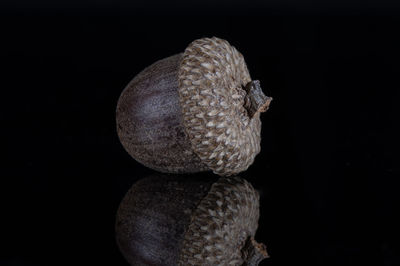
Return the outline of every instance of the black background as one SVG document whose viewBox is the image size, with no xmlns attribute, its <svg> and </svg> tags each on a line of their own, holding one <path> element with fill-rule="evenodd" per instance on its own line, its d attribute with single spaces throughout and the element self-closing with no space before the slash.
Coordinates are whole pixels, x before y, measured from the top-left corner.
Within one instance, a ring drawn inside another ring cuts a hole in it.
<svg viewBox="0 0 400 266">
<path fill-rule="evenodd" d="M 131 159 L 120 144 L 116 133 L 115 120 L 116 103 L 123 88 L 138 72 L 158 59 L 181 52 L 193 39 L 215 36 L 226 39 L 244 55 L 252 77 L 260 80 L 266 94 L 275 98 L 270 109 L 263 117 L 262 150 L 249 170 L 242 175 L 261 191 L 261 216 L 257 239 L 267 244 L 271 257 L 261 265 L 400 265 L 399 221 L 396 215 L 399 211 L 399 92 L 400 4 L 368 1 L 329 1 L 324 3 L 279 1 L 245 3 L 225 1 L 215 4 L 211 1 L 194 4 L 183 2 L 126 1 L 52 2 L 41 1 L 21 3 L 8 0 L 0 4 L 1 126 L 1 140 L 6 159 L 2 159 L 1 198 L 0 265 L 127 265 L 117 248 L 114 237 L 114 224 L 117 207 L 124 194 L 135 181 L 153 172 Z"/>
</svg>

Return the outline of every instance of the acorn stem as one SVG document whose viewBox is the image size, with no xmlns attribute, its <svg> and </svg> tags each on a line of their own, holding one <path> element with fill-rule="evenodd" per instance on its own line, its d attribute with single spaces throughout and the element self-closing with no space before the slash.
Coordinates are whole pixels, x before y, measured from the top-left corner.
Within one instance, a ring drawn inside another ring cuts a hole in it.
<svg viewBox="0 0 400 266">
<path fill-rule="evenodd" d="M 256 266 L 264 259 L 269 257 L 268 252 L 267 254 L 266 246 L 262 243 L 257 243 L 255 239 L 253 237 L 249 237 L 246 242 L 243 248 L 242 249 L 242 254 L 244 261 L 244 263 L 240 266 Z"/>
<path fill-rule="evenodd" d="M 250 119 L 254 117 L 254 115 L 260 112 L 264 112 L 267 111 L 272 100 L 272 97 L 269 97 L 264 94 L 260 86 L 260 82 L 257 80 L 253 80 L 246 84 L 244 88 L 246 92 L 245 101 L 244 106 L 247 111 L 250 118 Z"/>
</svg>

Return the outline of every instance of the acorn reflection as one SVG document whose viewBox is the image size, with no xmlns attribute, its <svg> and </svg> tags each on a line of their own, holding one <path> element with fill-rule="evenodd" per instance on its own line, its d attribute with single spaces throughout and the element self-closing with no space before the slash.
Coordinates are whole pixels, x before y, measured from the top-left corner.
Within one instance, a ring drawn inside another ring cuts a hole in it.
<svg viewBox="0 0 400 266">
<path fill-rule="evenodd" d="M 118 245 L 123 255 L 131 265 L 255 265 L 268 256 L 265 245 L 257 243 L 254 238 L 258 226 L 259 212 L 259 195 L 252 185 L 244 179 L 237 176 L 233 177 L 218 177 L 212 174 L 178 175 L 155 174 L 144 178 L 135 183 L 126 194 L 121 203 L 118 210 L 116 224 L 116 236 Z"/>
</svg>

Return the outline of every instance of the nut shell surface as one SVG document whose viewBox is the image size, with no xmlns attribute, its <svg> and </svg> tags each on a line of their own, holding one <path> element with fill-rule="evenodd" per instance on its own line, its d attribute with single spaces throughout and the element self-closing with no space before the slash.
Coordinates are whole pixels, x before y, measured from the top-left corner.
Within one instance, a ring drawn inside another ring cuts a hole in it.
<svg viewBox="0 0 400 266">
<path fill-rule="evenodd" d="M 191 173 L 205 171 L 209 169 L 194 152 L 189 139 L 184 129 L 181 113 L 182 113 L 179 101 L 177 72 L 183 54 L 179 54 L 158 61 L 145 69 L 134 78 L 126 87 L 119 98 L 116 114 L 118 136 L 125 150 L 136 160 L 148 167 L 161 172 L 174 173 Z"/>
</svg>

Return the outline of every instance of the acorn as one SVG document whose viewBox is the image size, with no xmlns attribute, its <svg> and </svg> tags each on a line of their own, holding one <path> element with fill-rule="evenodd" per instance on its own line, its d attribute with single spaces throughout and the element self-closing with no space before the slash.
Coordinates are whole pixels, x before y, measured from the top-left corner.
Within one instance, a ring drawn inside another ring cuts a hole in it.
<svg viewBox="0 0 400 266">
<path fill-rule="evenodd" d="M 148 167 L 161 172 L 172 173 L 192 173 L 211 170 L 218 175 L 229 176 L 246 170 L 253 162 L 255 157 L 260 151 L 260 134 L 261 128 L 260 113 L 267 110 L 272 99 L 263 94 L 259 81 L 251 79 L 243 55 L 225 40 L 214 37 L 195 40 L 183 52 L 156 62 L 139 73 L 126 87 L 121 94 L 117 106 L 116 117 L 118 134 L 121 142 L 128 153 L 137 161 Z"/>
<path fill-rule="evenodd" d="M 259 196 L 256 190 L 245 180 L 239 177 L 222 177 L 215 179 L 194 176 L 158 175 L 145 178 L 134 184 L 124 197 L 117 212 L 116 231 L 116 237 L 119 248 L 130 265 L 161 265 L 165 266 L 174 265 L 209 265 L 254 266 L 268 256 L 265 245 L 257 243 L 254 238 L 258 226 L 259 212 Z"/>
</svg>

